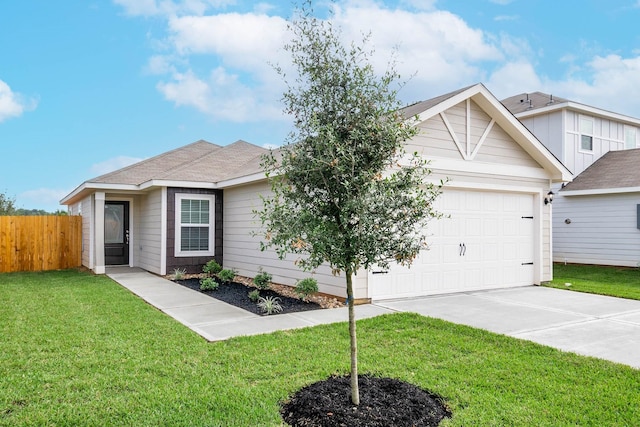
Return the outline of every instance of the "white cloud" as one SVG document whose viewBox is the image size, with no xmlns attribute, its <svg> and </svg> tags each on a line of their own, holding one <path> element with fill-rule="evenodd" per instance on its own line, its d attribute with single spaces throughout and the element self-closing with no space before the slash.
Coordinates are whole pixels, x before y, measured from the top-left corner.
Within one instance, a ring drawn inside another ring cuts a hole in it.
<svg viewBox="0 0 640 427">
<path fill-rule="evenodd" d="M 138 162 L 145 159 L 125 156 L 119 156 L 94 164 L 90 167 L 91 173 L 97 175 L 102 175 L 125 167 Z"/>
<path fill-rule="evenodd" d="M 567 80 L 555 82 L 551 85 L 551 89 L 559 96 L 600 108 L 640 118 L 640 57 L 625 58 L 614 54 L 606 56 L 595 56 L 581 71 L 582 78 L 568 78 Z"/>
<path fill-rule="evenodd" d="M 487 88 L 499 99 L 505 98 L 520 93 L 542 90 L 542 83 L 535 70 L 532 64 L 527 62 L 513 62 L 506 64 L 498 69 L 491 75 L 486 83 Z"/>
<path fill-rule="evenodd" d="M 1 80 L 0 81 L 0 123 L 10 118 L 19 117 L 23 112 L 35 109 L 37 105 L 37 101 L 33 99 L 27 99 L 18 93 L 12 91 L 8 84 Z"/>
<path fill-rule="evenodd" d="M 216 119 L 227 120 L 234 122 L 247 122 L 265 119 L 282 119 L 281 107 L 275 103 L 276 98 L 272 88 L 260 87 L 251 87 L 243 83 L 239 75 L 229 73 L 221 66 L 212 71 L 208 79 L 200 79 L 191 71 L 173 74 L 171 81 L 158 83 L 158 88 L 165 98 L 180 106 L 190 106 Z"/>
<path fill-rule="evenodd" d="M 18 195 L 16 199 L 17 200 L 17 204 L 20 208 L 31 209 L 43 209 L 49 212 L 52 212 L 59 209 L 63 209 L 65 208 L 59 205 L 60 200 L 70 192 L 68 190 L 45 188 L 39 188 L 37 189 L 25 191 Z"/>
</svg>

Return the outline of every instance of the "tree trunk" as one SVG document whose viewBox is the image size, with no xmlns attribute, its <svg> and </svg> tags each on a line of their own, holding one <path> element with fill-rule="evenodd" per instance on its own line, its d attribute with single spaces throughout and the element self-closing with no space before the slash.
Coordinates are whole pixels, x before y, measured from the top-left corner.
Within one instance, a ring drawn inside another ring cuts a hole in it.
<svg viewBox="0 0 640 427">
<path fill-rule="evenodd" d="M 353 272 L 350 267 L 345 270 L 347 285 L 347 298 L 348 302 L 349 324 L 351 355 L 351 397 L 352 403 L 356 406 L 360 404 L 360 399 L 358 379 L 357 341 L 356 332 L 356 325 L 354 309 L 354 303 L 352 277 Z"/>
</svg>

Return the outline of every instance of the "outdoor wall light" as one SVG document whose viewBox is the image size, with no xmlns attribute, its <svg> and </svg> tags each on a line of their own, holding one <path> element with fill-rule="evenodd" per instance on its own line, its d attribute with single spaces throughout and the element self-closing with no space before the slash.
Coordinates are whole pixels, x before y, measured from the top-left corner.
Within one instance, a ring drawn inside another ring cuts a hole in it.
<svg viewBox="0 0 640 427">
<path fill-rule="evenodd" d="M 544 204 L 547 205 L 552 203 L 554 194 L 551 190 L 547 193 L 547 195 L 544 199 Z"/>
</svg>

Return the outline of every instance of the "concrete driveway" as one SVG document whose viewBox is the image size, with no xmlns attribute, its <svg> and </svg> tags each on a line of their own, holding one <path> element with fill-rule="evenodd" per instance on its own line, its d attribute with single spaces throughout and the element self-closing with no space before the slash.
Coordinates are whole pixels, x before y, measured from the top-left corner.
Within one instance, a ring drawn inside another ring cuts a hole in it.
<svg viewBox="0 0 640 427">
<path fill-rule="evenodd" d="M 413 312 L 536 342 L 564 350 L 605 359 L 640 368 L 640 301 L 609 297 L 549 288 L 532 286 L 520 288 L 472 292 L 392 301 L 376 302 L 378 306 L 393 310 Z"/>
</svg>

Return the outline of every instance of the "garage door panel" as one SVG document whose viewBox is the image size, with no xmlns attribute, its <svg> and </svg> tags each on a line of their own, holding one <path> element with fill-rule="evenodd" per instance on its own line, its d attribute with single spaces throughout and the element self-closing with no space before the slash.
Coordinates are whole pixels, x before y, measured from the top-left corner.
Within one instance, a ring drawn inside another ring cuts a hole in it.
<svg viewBox="0 0 640 427">
<path fill-rule="evenodd" d="M 534 261 L 535 245 L 533 211 L 533 195 L 527 194 L 456 190 L 446 190 L 438 201 L 439 209 L 450 217 L 431 222 L 428 229 L 432 233 L 429 250 L 422 251 L 411 269 L 393 264 L 386 275 L 369 275 L 371 297 L 375 299 L 424 295 L 501 287 L 529 285 L 534 283 L 535 266 L 523 265 Z"/>
</svg>

